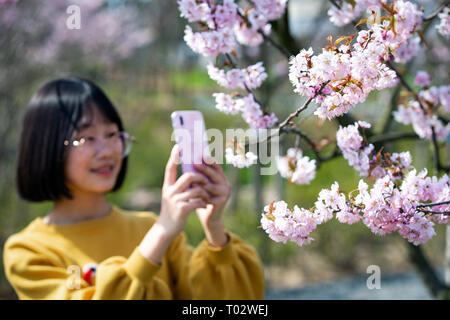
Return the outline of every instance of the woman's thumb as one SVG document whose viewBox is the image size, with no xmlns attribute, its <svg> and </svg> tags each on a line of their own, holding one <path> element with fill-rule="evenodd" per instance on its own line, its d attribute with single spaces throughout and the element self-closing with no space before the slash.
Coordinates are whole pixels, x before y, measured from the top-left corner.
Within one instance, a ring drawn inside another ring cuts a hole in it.
<svg viewBox="0 0 450 320">
<path fill-rule="evenodd" d="M 176 164 L 176 165 L 180 164 L 180 149 L 178 144 L 175 144 L 172 149 L 171 154 L 171 159 L 172 163 Z"/>
<path fill-rule="evenodd" d="M 174 184 L 177 178 L 177 167 L 180 161 L 179 162 L 180 157 L 179 152 L 179 147 L 176 143 L 172 149 L 171 154 L 167 163 L 165 173 L 165 183 L 169 184 L 170 185 Z"/>
</svg>

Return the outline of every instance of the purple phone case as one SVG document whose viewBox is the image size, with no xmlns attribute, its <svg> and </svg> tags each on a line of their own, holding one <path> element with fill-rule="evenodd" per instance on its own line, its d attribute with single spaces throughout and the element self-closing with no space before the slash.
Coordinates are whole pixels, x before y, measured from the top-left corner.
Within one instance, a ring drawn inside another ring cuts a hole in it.
<svg viewBox="0 0 450 320">
<path fill-rule="evenodd" d="M 174 131 L 176 143 L 180 146 L 180 156 L 182 173 L 190 172 L 200 173 L 194 168 L 193 164 L 202 164 L 203 155 L 210 155 L 208 145 L 204 122 L 202 114 L 200 111 L 192 110 L 181 110 L 172 112 L 171 116 L 172 124 Z"/>
</svg>

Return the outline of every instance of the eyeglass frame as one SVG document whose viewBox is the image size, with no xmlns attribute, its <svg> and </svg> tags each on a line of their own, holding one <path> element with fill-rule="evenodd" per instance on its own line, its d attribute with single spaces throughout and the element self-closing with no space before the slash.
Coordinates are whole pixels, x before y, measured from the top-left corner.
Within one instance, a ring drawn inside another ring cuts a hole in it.
<svg viewBox="0 0 450 320">
<path fill-rule="evenodd" d="M 122 143 L 124 146 L 124 150 L 122 155 L 122 159 L 123 158 L 127 157 L 130 153 L 131 151 L 132 143 L 137 143 L 136 138 L 132 135 L 125 131 L 119 131 L 119 138 L 121 139 Z M 69 145 L 76 148 L 81 146 L 86 142 L 85 137 L 81 137 L 83 138 L 77 139 L 65 140 L 64 143 L 65 146 L 69 146 Z M 128 147 L 125 146 L 126 140 L 130 143 Z"/>
</svg>

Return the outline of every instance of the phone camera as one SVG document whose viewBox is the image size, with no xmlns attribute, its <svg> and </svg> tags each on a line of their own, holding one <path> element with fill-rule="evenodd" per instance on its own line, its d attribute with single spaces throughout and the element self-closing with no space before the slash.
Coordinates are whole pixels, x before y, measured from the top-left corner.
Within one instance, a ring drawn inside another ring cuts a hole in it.
<svg viewBox="0 0 450 320">
<path fill-rule="evenodd" d="M 184 124 L 183 121 L 183 117 L 181 116 L 179 117 L 180 121 L 180 124 L 183 125 Z"/>
</svg>

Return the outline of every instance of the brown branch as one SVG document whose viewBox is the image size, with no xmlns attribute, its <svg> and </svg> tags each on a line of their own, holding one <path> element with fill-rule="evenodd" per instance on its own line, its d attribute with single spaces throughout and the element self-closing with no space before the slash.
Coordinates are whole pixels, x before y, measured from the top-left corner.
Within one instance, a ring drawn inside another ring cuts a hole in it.
<svg viewBox="0 0 450 320">
<path fill-rule="evenodd" d="M 329 80 L 321 85 L 321 87 L 317 93 L 312 97 L 307 100 L 302 107 L 301 107 L 294 112 L 289 115 L 288 118 L 283 121 L 279 126 L 279 128 L 280 130 L 287 125 L 288 125 L 291 120 L 296 117 L 303 111 L 307 108 L 314 98 L 319 94 L 320 94 L 323 89 L 327 84 L 328 84 Z"/>
<path fill-rule="evenodd" d="M 424 204 L 421 204 L 417 206 L 418 208 L 421 207 L 431 207 L 440 205 L 449 204 L 450 204 L 450 200 L 446 201 L 434 203 Z"/>
<path fill-rule="evenodd" d="M 369 142 L 374 144 L 379 143 L 383 143 L 390 142 L 402 139 L 418 139 L 420 138 L 417 134 L 412 132 L 408 132 L 404 133 L 400 132 L 401 133 L 392 133 L 371 137 L 369 140 Z"/>
<path fill-rule="evenodd" d="M 266 40 L 277 49 L 279 50 L 281 54 L 283 54 L 288 60 L 295 54 L 290 53 L 286 48 L 279 44 L 272 38 L 264 33 L 262 30 L 258 29 L 258 33 Z"/>
<path fill-rule="evenodd" d="M 285 127 L 281 129 L 281 132 L 287 132 L 285 133 L 291 132 L 297 135 L 299 138 L 304 140 L 310 147 L 314 154 L 317 161 L 317 169 L 323 161 L 323 160 L 315 143 L 304 133 L 299 129 L 298 128 L 290 127 Z M 295 147 L 298 147 L 297 143 Z"/>
<path fill-rule="evenodd" d="M 304 110 L 305 110 L 316 96 L 320 94 L 323 89 L 328 83 L 328 81 L 321 85 L 321 87 L 315 95 L 307 100 L 303 105 L 294 112 L 289 115 L 276 129 L 276 132 L 272 134 L 263 140 L 257 142 L 258 144 L 270 141 L 274 136 L 279 135 L 284 132 L 290 131 L 286 128 L 287 124 L 292 125 L 292 124 L 291 120 L 296 117 Z M 317 157 L 317 161 L 321 163 L 321 158 L 318 152 L 318 150 L 316 150 L 315 145 L 306 135 L 302 133 L 302 134 L 304 138 L 306 137 L 312 147 L 313 145 L 314 147 L 313 149 Z M 251 143 L 247 142 L 244 147 L 247 148 L 250 144 Z"/>
<path fill-rule="evenodd" d="M 441 298 L 445 298 L 449 294 L 448 292 L 450 288 L 443 283 L 437 275 L 434 269 L 431 265 L 428 259 L 425 255 L 421 247 L 422 246 L 416 246 L 411 243 L 407 242 L 407 245 L 409 258 L 415 267 L 418 274 L 422 280 L 429 290 L 433 297 Z"/>
<path fill-rule="evenodd" d="M 433 211 L 422 209 L 418 210 L 416 211 L 421 212 L 427 214 L 450 214 L 450 211 Z"/>
<path fill-rule="evenodd" d="M 288 124 L 290 120 L 298 115 L 301 111 L 305 110 L 312 101 L 314 97 L 310 98 L 303 104 L 303 106 L 298 109 L 293 113 L 289 115 L 287 119 L 282 122 L 276 129 L 276 132 L 272 134 L 265 139 L 257 143 L 261 143 L 266 142 L 271 140 L 271 138 L 275 136 L 280 134 L 283 128 L 284 127 Z M 246 142 L 245 147 L 246 147 L 250 144 Z"/>
</svg>

